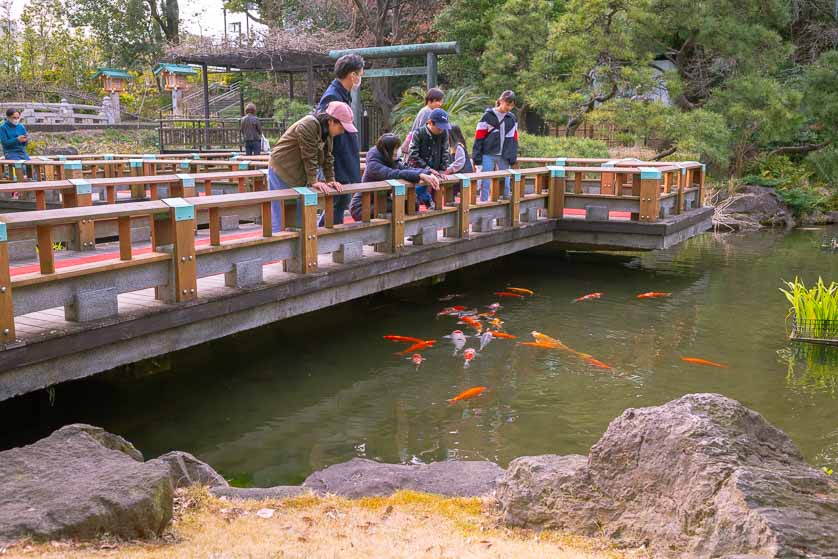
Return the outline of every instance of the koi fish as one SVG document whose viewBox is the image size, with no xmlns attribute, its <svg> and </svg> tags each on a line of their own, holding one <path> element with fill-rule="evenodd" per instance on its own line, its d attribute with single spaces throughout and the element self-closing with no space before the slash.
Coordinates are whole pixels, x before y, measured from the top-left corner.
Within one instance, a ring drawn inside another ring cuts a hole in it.
<svg viewBox="0 0 838 559">
<path fill-rule="evenodd" d="M 465 307 L 461 306 L 451 306 L 453 307 L 448 307 L 437 313 L 437 316 L 453 315 L 465 310 Z"/>
<path fill-rule="evenodd" d="M 396 342 L 417 343 L 421 343 L 425 341 L 424 340 L 417 338 L 405 336 L 391 335 L 386 335 L 382 337 L 385 339 Z"/>
<path fill-rule="evenodd" d="M 648 292 L 642 293 L 637 295 L 636 298 L 641 299 L 670 297 L 672 293 L 662 292 Z"/>
<path fill-rule="evenodd" d="M 496 302 L 485 307 L 491 311 L 495 312 L 501 308 L 502 308 L 500 304 L 501 303 Z"/>
<path fill-rule="evenodd" d="M 482 333 L 480 337 L 480 346 L 479 350 L 481 351 L 493 340 L 493 335 L 491 331 L 487 331 Z"/>
<path fill-rule="evenodd" d="M 555 348 L 567 348 L 564 344 L 558 340 L 544 334 L 536 331 L 532 331 L 531 334 L 536 341 L 540 343 L 549 345 Z"/>
<path fill-rule="evenodd" d="M 497 329 L 501 329 L 503 324 L 504 324 L 504 321 L 499 318 L 495 318 L 491 320 L 490 319 L 489 324 L 493 326 Z"/>
<path fill-rule="evenodd" d="M 497 331 L 490 331 L 493 337 L 493 338 L 508 339 L 517 339 L 517 337 L 513 335 Z"/>
<path fill-rule="evenodd" d="M 400 355 L 405 355 L 431 347 L 436 343 L 436 340 L 428 340 L 417 343 L 398 353 Z"/>
<path fill-rule="evenodd" d="M 579 302 L 597 299 L 600 299 L 603 294 L 602 292 L 594 292 L 596 293 L 591 293 L 580 297 L 573 300 L 574 303 Z"/>
<path fill-rule="evenodd" d="M 456 355 L 464 346 L 467 340 L 465 334 L 460 330 L 456 330 L 452 332 L 452 334 L 444 337 L 451 339 L 454 346 L 454 351 L 453 355 Z"/>
<path fill-rule="evenodd" d="M 479 396 L 488 389 L 484 386 L 478 386 L 476 387 L 470 388 L 464 391 L 452 398 L 448 400 L 448 404 L 452 404 L 456 402 L 470 399 Z"/>
<path fill-rule="evenodd" d="M 506 291 L 503 291 L 499 292 L 495 292 L 494 295 L 501 297 L 503 297 L 524 298 L 524 296 L 520 294 Z"/>
<path fill-rule="evenodd" d="M 534 295 L 533 291 L 525 288 L 509 287 L 505 289 L 507 290 L 507 291 L 530 296 Z"/>
<path fill-rule="evenodd" d="M 481 317 L 486 318 L 491 318 L 495 316 L 497 312 L 493 311 L 486 311 L 488 312 L 481 313 L 477 316 Z"/>
<path fill-rule="evenodd" d="M 461 322 L 470 326 L 476 329 L 478 333 L 481 333 L 483 329 L 482 323 L 478 320 L 470 316 L 461 316 Z"/>
<path fill-rule="evenodd" d="M 728 365 L 715 362 L 699 358 L 687 357 L 681 357 L 682 361 L 694 364 L 702 365 L 720 368 L 728 368 Z"/>
<path fill-rule="evenodd" d="M 588 354 L 580 353 L 576 354 L 583 359 L 587 363 L 595 367 L 608 370 L 612 369 L 612 367 L 596 359 L 592 356 Z"/>
<path fill-rule="evenodd" d="M 555 349 L 558 347 L 554 345 L 541 342 L 518 342 L 517 345 L 524 346 L 534 347 L 544 349 Z"/>
<path fill-rule="evenodd" d="M 468 348 L 463 352 L 464 360 L 464 368 L 468 368 L 472 360 L 477 356 L 477 351 L 472 348 Z"/>
<path fill-rule="evenodd" d="M 419 367 L 422 364 L 425 359 L 422 355 L 418 353 L 414 353 L 411 358 L 411 361 L 416 365 L 417 371 Z"/>
</svg>

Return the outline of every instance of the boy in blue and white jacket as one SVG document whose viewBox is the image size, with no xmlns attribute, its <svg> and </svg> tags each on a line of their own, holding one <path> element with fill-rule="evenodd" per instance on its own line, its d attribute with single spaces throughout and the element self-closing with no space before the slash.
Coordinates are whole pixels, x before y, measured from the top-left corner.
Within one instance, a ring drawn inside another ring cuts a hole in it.
<svg viewBox="0 0 838 559">
<path fill-rule="evenodd" d="M 477 126 L 473 150 L 473 156 L 474 164 L 481 166 L 481 171 L 485 172 L 508 169 L 517 163 L 518 151 L 518 123 L 512 111 L 515 105 L 514 92 L 507 90 L 502 93 L 494 108 L 487 109 Z M 481 185 L 480 201 L 488 201 L 491 180 L 482 180 Z M 504 196 L 508 198 L 510 194 L 510 180 L 507 176 L 505 183 Z"/>
</svg>

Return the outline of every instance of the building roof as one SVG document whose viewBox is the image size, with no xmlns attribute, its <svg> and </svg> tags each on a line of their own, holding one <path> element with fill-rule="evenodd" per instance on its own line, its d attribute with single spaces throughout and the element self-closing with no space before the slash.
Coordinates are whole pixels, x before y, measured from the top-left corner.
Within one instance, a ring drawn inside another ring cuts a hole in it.
<svg viewBox="0 0 838 559">
<path fill-rule="evenodd" d="M 115 78 L 132 79 L 132 76 L 128 72 L 124 70 L 108 68 L 103 67 L 98 69 L 92 77 L 94 79 L 98 77 L 103 75 L 107 77 Z"/>
<path fill-rule="evenodd" d="M 156 75 L 164 71 L 172 74 L 191 75 L 196 75 L 197 73 L 195 69 L 190 66 L 184 64 L 164 63 L 159 63 L 152 72 Z"/>
</svg>

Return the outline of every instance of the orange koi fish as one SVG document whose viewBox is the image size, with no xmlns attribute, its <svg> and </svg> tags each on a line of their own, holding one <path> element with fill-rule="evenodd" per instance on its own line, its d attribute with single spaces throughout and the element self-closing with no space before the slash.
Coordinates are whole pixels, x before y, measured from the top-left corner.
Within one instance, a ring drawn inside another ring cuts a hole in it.
<svg viewBox="0 0 838 559">
<path fill-rule="evenodd" d="M 596 293 L 591 293 L 580 297 L 573 300 L 574 303 L 579 302 L 600 299 L 603 294 L 602 292 L 594 292 Z"/>
<path fill-rule="evenodd" d="M 419 353 L 414 353 L 411 358 L 411 361 L 416 365 L 417 371 L 419 367 L 426 359 Z"/>
<path fill-rule="evenodd" d="M 503 324 L 504 324 L 504 321 L 499 318 L 495 318 L 489 321 L 490 325 L 495 327 L 497 330 L 501 329 Z"/>
<path fill-rule="evenodd" d="M 556 349 L 557 346 L 541 342 L 518 342 L 516 345 L 533 347 L 545 349 Z"/>
<path fill-rule="evenodd" d="M 612 367 L 596 359 L 590 355 L 581 353 L 578 353 L 578 356 L 582 358 L 585 362 L 595 367 L 608 370 L 612 369 Z"/>
<path fill-rule="evenodd" d="M 670 297 L 672 293 L 662 292 L 648 292 L 642 293 L 637 295 L 636 298 L 641 299 Z"/>
<path fill-rule="evenodd" d="M 682 361 L 694 364 L 702 365 L 720 368 L 728 368 L 728 365 L 715 362 L 699 358 L 689 357 L 681 357 Z"/>
<path fill-rule="evenodd" d="M 424 342 L 424 340 L 417 338 L 405 336 L 391 335 L 387 335 L 383 336 L 384 339 L 396 342 L 416 343 L 420 343 Z"/>
<path fill-rule="evenodd" d="M 534 295 L 534 293 L 531 289 L 513 287 L 510 287 L 506 288 L 507 291 L 530 296 Z"/>
<path fill-rule="evenodd" d="M 524 298 L 524 296 L 520 294 L 506 291 L 501 291 L 499 292 L 495 292 L 494 295 L 501 297 L 503 297 Z"/>
<path fill-rule="evenodd" d="M 479 396 L 488 389 L 484 386 L 478 386 L 476 387 L 470 388 L 464 391 L 452 398 L 448 400 L 448 404 L 452 404 L 456 402 L 470 399 Z"/>
<path fill-rule="evenodd" d="M 461 316 L 461 322 L 470 326 L 476 329 L 478 333 L 481 333 L 483 329 L 483 325 L 479 320 L 474 318 L 470 316 Z"/>
<path fill-rule="evenodd" d="M 428 340 L 417 343 L 398 353 L 400 355 L 405 355 L 431 347 L 436 343 L 436 340 Z"/>
<path fill-rule="evenodd" d="M 491 331 L 492 335 L 494 338 L 507 339 L 517 339 L 517 337 L 513 335 L 497 331 Z"/>
<path fill-rule="evenodd" d="M 557 339 L 553 338 L 542 333 L 536 331 L 532 331 L 531 334 L 535 340 L 539 343 L 548 345 L 554 348 L 568 349 L 565 345 Z"/>
</svg>

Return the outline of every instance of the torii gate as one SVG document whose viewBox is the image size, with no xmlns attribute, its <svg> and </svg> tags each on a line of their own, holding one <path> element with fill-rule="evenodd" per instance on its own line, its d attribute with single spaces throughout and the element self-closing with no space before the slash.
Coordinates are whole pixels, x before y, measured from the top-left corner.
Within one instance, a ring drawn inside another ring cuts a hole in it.
<svg viewBox="0 0 838 559">
<path fill-rule="evenodd" d="M 329 58 L 336 59 L 347 54 L 357 54 L 367 59 L 396 58 L 421 55 L 426 55 L 426 66 L 364 69 L 364 77 L 369 78 L 391 77 L 415 75 L 426 75 L 427 84 L 428 88 L 436 87 L 438 75 L 438 56 L 448 54 L 460 54 L 458 42 L 440 42 L 434 43 L 398 45 L 352 49 L 335 50 L 329 51 Z M 359 138 L 363 138 L 363 109 L 359 90 L 353 94 L 352 108 L 354 115 L 355 124 L 359 132 Z"/>
</svg>

